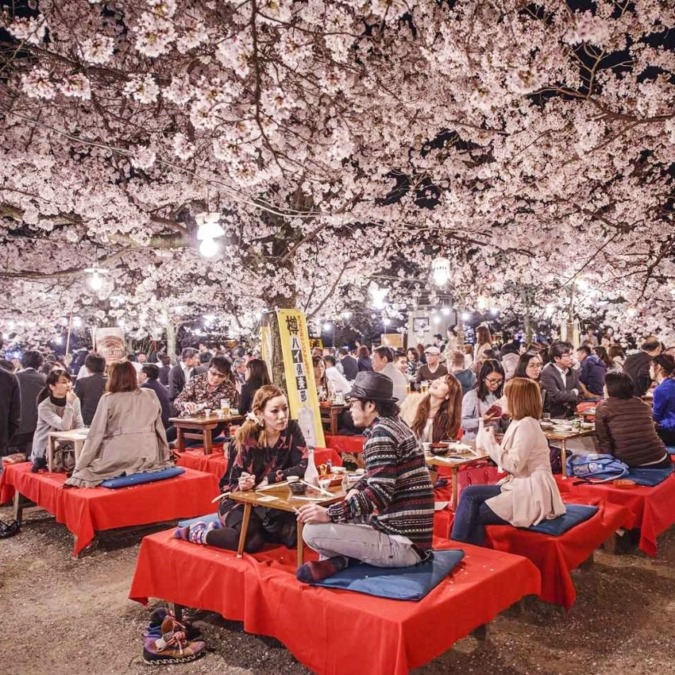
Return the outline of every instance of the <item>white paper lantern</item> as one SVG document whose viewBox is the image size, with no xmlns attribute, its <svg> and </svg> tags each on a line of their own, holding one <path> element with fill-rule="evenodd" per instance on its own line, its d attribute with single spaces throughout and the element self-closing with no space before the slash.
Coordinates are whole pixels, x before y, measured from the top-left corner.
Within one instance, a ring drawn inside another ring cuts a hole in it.
<svg viewBox="0 0 675 675">
<path fill-rule="evenodd" d="M 437 286 L 442 286 L 446 284 L 450 277 L 450 259 L 441 256 L 433 260 L 431 268 L 434 282 Z"/>
</svg>

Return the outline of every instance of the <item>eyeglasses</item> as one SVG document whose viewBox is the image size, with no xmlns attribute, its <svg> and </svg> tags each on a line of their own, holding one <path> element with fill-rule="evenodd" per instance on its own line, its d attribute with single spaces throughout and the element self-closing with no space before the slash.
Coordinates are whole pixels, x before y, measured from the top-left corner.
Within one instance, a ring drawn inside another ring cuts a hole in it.
<svg viewBox="0 0 675 675">
<path fill-rule="evenodd" d="M 220 379 L 224 379 L 228 376 L 225 374 L 221 373 L 218 371 L 211 369 L 208 372 L 211 376 Z"/>
<path fill-rule="evenodd" d="M 503 379 L 497 379 L 485 378 L 485 381 L 490 384 L 497 385 L 501 385 L 503 381 Z"/>
</svg>

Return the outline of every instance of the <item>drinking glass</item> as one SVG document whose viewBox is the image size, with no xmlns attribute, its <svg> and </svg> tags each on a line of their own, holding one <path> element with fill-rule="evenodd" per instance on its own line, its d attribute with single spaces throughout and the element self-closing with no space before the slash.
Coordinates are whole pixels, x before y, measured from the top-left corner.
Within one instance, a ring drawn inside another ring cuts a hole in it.
<svg viewBox="0 0 675 675">
<path fill-rule="evenodd" d="M 547 412 L 544 412 L 542 415 L 542 420 L 548 422 L 552 421 L 551 420 L 551 414 Z"/>
</svg>

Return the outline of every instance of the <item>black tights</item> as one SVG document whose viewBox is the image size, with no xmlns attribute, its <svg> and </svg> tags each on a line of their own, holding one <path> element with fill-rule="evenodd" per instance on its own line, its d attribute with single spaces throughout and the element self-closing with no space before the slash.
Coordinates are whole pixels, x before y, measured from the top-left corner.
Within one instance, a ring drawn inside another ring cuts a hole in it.
<svg viewBox="0 0 675 675">
<path fill-rule="evenodd" d="M 275 513 L 277 520 L 275 532 L 271 532 L 264 524 L 266 510 L 255 506 L 252 510 L 248 526 L 244 549 L 248 553 L 254 553 L 259 552 L 266 542 L 279 543 L 292 547 L 295 542 L 295 514 L 279 511 Z M 231 550 L 237 550 L 243 521 L 243 508 L 234 508 L 225 515 L 224 524 L 220 528 L 209 531 L 206 535 L 206 543 L 211 546 Z"/>
</svg>

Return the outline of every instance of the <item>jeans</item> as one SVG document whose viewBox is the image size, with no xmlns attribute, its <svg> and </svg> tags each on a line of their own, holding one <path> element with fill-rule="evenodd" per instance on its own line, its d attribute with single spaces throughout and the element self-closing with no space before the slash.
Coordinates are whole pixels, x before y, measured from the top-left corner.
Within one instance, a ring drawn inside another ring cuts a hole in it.
<svg viewBox="0 0 675 675">
<path fill-rule="evenodd" d="M 303 531 L 303 538 L 306 544 L 317 552 L 324 558 L 339 556 L 346 556 L 377 567 L 404 567 L 416 565 L 422 560 L 411 544 L 401 542 L 367 524 L 333 523 L 306 524 Z"/>
<path fill-rule="evenodd" d="M 463 489 L 458 507 L 455 513 L 455 518 L 450 539 L 480 546 L 484 545 L 484 524 L 509 524 L 497 515 L 484 503 L 489 499 L 501 494 L 501 488 L 496 485 L 472 485 Z"/>
</svg>

